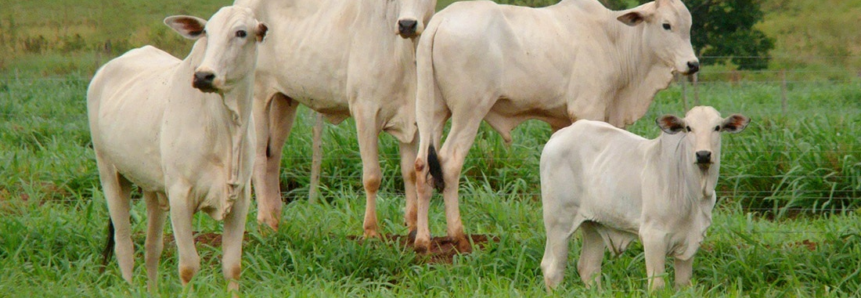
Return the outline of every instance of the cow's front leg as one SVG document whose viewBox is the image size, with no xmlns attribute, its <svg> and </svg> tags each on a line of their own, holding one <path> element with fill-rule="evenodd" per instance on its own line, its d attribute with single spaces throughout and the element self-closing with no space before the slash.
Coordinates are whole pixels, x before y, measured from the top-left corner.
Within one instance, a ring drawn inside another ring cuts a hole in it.
<svg viewBox="0 0 861 298">
<path fill-rule="evenodd" d="M 241 265 L 242 245 L 248 208 L 250 201 L 250 189 L 245 189 L 233 205 L 231 212 L 224 217 L 224 229 L 222 237 L 222 249 L 223 253 L 222 266 L 223 273 L 225 278 L 228 282 L 228 290 L 234 291 L 233 295 L 236 296 L 239 289 L 239 280 L 241 272 Z"/>
<path fill-rule="evenodd" d="M 411 235 L 415 234 L 417 226 L 417 210 L 416 173 L 414 169 L 414 164 L 417 154 L 417 144 L 418 134 L 411 143 L 399 143 L 400 160 L 401 171 L 404 182 L 406 204 L 405 213 L 405 222 Z"/>
<path fill-rule="evenodd" d="M 192 220 L 195 209 L 191 206 L 189 201 L 190 187 L 182 185 L 175 185 L 170 187 L 168 193 L 168 197 L 170 208 L 170 216 L 179 257 L 178 268 L 183 287 L 187 286 L 194 276 L 199 271 L 200 265 L 199 256 L 196 251 L 193 234 Z"/>
<path fill-rule="evenodd" d="M 649 230 L 641 230 L 640 235 L 644 248 L 644 253 L 645 257 L 648 281 L 650 291 L 658 290 L 663 288 L 665 284 L 664 280 L 665 270 L 665 263 L 667 255 L 667 234 L 661 231 Z"/>
<path fill-rule="evenodd" d="M 675 257 L 674 267 L 675 273 L 675 284 L 677 288 L 685 287 L 690 285 L 691 281 L 692 275 L 693 256 L 687 260 L 683 260 Z"/>
<path fill-rule="evenodd" d="M 278 93 L 273 95 L 266 101 L 256 98 L 253 107 L 253 114 L 257 139 L 254 170 L 252 178 L 258 205 L 258 212 L 257 221 L 277 231 L 280 219 L 282 207 L 280 183 L 280 167 L 283 146 L 293 126 L 298 104 L 282 94 Z"/>
<path fill-rule="evenodd" d="M 356 123 L 359 147 L 363 168 L 363 184 L 366 195 L 366 206 L 363 225 L 364 233 L 364 238 L 379 237 L 376 212 L 376 196 L 381 184 L 382 174 L 378 158 L 378 140 L 380 129 L 376 122 L 376 112 L 372 109 L 365 107 L 355 107 L 353 113 Z"/>
</svg>

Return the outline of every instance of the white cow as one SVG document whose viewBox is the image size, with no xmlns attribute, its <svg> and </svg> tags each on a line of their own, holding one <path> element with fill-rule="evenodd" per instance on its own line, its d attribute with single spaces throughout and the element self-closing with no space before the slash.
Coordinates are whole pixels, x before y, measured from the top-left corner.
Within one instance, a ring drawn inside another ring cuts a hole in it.
<svg viewBox="0 0 861 298">
<path fill-rule="evenodd" d="M 363 181 L 367 202 L 364 223 L 364 237 L 378 237 L 375 203 L 382 176 L 378 158 L 378 135 L 384 130 L 400 141 L 401 164 L 406 190 L 407 211 L 406 220 L 411 231 L 415 230 L 415 177 L 411 168 L 416 155 L 415 126 L 415 49 L 418 38 L 434 11 L 437 0 L 289 0 L 283 1 L 237 0 L 234 5 L 251 7 L 260 20 L 272 25 L 274 30 L 266 44 L 261 46 L 258 62 L 254 110 L 258 143 L 253 181 L 258 207 L 258 220 L 277 230 L 282 206 L 279 179 L 280 163 L 283 145 L 292 127 L 298 105 L 303 104 L 323 114 L 330 122 L 337 123 L 351 116 L 355 119 L 363 168 Z"/>
<path fill-rule="evenodd" d="M 458 182 L 463 163 L 483 119 L 500 133 L 506 142 L 511 142 L 510 131 L 526 119 L 537 119 L 547 122 L 555 131 L 579 119 L 602 120 L 622 128 L 643 116 L 657 91 L 666 88 L 673 78 L 673 71 L 689 74 L 698 71 L 699 64 L 690 43 L 691 14 L 680 0 L 657 0 L 626 11 L 610 11 L 596 0 L 564 0 L 556 5 L 540 8 L 500 5 L 487 1 L 458 2 L 436 14 L 429 24 L 417 50 L 418 84 L 416 109 L 420 143 L 415 165 L 419 203 L 418 232 L 415 245 L 420 252 L 429 246 L 427 212 L 431 191 L 426 176 L 432 175 L 434 186 L 442 191 L 445 201 L 449 236 L 458 242 L 459 249 L 470 250 L 463 231 L 458 208 Z M 439 148 L 444 123 L 449 117 L 453 120 L 445 144 Z"/>
<path fill-rule="evenodd" d="M 179 273 L 184 287 L 199 269 L 199 257 L 195 249 L 192 232 L 192 215 L 200 209 L 217 220 L 224 219 L 223 246 L 223 271 L 231 289 L 238 289 L 242 240 L 250 196 L 250 182 L 255 144 L 251 117 L 253 82 L 258 43 L 264 38 L 268 27 L 256 20 L 250 9 L 239 7 L 221 8 L 209 21 L 190 16 L 174 16 L 164 19 L 165 23 L 186 38 L 198 40 L 186 60 L 180 60 L 161 50 L 148 46 L 132 50 L 104 65 L 95 75 L 88 89 L 88 115 L 100 178 L 110 212 L 111 232 L 116 243 L 116 253 L 123 278 L 132 283 L 133 251 L 129 219 L 131 183 L 142 188 L 147 207 L 148 226 L 145 257 L 150 291 L 156 291 L 158 261 L 163 247 L 162 236 L 167 208 L 169 210 L 179 255 Z M 113 244 L 109 235 L 106 261 Z"/>
<path fill-rule="evenodd" d="M 743 130 L 751 120 L 737 113 L 724 119 L 713 107 L 694 107 L 682 119 L 668 114 L 655 120 L 663 132 L 657 139 L 648 140 L 603 122 L 582 120 L 555 133 L 545 146 L 541 156 L 540 169 L 544 219 L 547 237 L 545 251 L 541 266 L 548 291 L 556 287 L 562 279 L 566 266 L 570 237 L 577 229 L 581 230 L 583 243 L 578 269 L 581 278 L 588 286 L 593 282 L 600 284 L 600 273 L 605 247 L 609 248 L 614 255 L 618 255 L 635 239 L 639 238 L 643 243 L 650 290 L 664 287 L 665 256 L 675 256 L 675 283 L 680 286 L 689 284 L 692 272 L 693 257 L 700 245 L 711 222 L 711 213 L 716 201 L 715 186 L 719 176 L 721 149 L 721 132 L 737 133 Z"/>
</svg>

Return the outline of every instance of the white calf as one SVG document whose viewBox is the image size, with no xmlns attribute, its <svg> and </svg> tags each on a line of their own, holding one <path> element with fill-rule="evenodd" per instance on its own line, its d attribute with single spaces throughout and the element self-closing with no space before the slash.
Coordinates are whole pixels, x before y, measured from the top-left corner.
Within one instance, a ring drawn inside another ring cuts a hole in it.
<svg viewBox="0 0 861 298">
<path fill-rule="evenodd" d="M 127 282 L 132 282 L 133 254 L 129 217 L 131 183 L 142 188 L 147 207 L 148 226 L 145 257 L 150 291 L 156 291 L 158 260 L 163 248 L 162 235 L 168 207 L 179 254 L 179 271 L 184 287 L 199 269 L 199 258 L 194 246 L 192 231 L 192 215 L 201 209 L 217 220 L 224 219 L 223 248 L 223 271 L 231 289 L 237 289 L 241 266 L 241 247 L 250 196 L 250 183 L 255 147 L 251 110 L 257 47 L 268 28 L 256 20 L 248 8 L 224 7 L 208 21 L 190 16 L 175 16 L 166 18 L 165 23 L 185 37 L 198 40 L 186 60 L 180 60 L 161 50 L 148 46 L 132 50 L 106 64 L 97 72 L 88 89 L 88 115 L 100 178 L 110 213 L 111 229 L 122 276 Z M 109 236 L 106 260 L 113 244 Z"/>
<path fill-rule="evenodd" d="M 658 118 L 657 123 L 664 133 L 656 139 L 648 140 L 603 122 L 580 120 L 554 134 L 544 148 L 540 162 L 540 169 L 544 219 L 547 237 L 545 251 L 541 266 L 548 291 L 556 287 L 562 279 L 566 264 L 570 237 L 578 229 L 583 231 L 583 245 L 578 267 L 581 279 L 589 286 L 593 281 L 600 284 L 600 272 L 605 246 L 615 255 L 619 255 L 638 236 L 643 243 L 650 290 L 663 287 L 664 262 L 667 255 L 675 256 L 675 281 L 677 285 L 686 285 L 690 282 L 693 258 L 711 222 L 711 214 L 716 198 L 714 189 L 719 176 L 721 144 L 721 132 L 735 133 L 744 130 L 750 119 L 738 114 L 722 119 L 718 111 L 710 107 L 695 107 L 689 111 L 684 119 L 669 115 Z"/>
</svg>

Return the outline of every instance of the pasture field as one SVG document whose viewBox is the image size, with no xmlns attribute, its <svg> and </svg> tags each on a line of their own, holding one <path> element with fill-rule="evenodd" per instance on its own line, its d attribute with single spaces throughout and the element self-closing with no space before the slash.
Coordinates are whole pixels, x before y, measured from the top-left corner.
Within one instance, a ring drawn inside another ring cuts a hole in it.
<svg viewBox="0 0 861 298">
<path fill-rule="evenodd" d="M 325 128 L 321 199 L 316 205 L 306 202 L 311 152 L 311 113 L 304 108 L 285 149 L 282 174 L 287 205 L 279 232 L 259 231 L 252 207 L 244 246 L 241 291 L 244 296 L 346 297 L 375 296 L 540 297 L 546 295 L 539 265 L 545 247 L 538 179 L 538 156 L 551 131 L 541 122 L 529 122 L 514 131 L 514 143 L 507 147 L 496 133 L 483 126 L 467 160 L 462 181 L 461 209 L 467 233 L 494 235 L 498 240 L 471 254 L 455 256 L 450 263 L 434 263 L 393 242 L 380 240 L 358 241 L 353 237 L 361 234 L 364 199 L 358 150 L 352 121 Z M 844 297 L 861 295 L 861 136 L 861 85 L 858 81 L 790 84 L 787 113 L 781 113 L 779 84 L 755 83 L 712 83 L 700 85 L 700 100 L 727 114 L 739 111 L 753 118 L 752 124 L 741 134 L 724 136 L 722 170 L 714 222 L 694 264 L 694 286 L 677 291 L 667 289 L 659 296 Z M 0 297 L 55 296 L 67 297 L 146 296 L 146 275 L 142 266 L 146 206 L 136 197 L 132 213 L 136 260 L 134 285 L 128 286 L 121 278 L 115 259 L 99 274 L 100 254 L 106 235 L 107 208 L 99 184 L 85 113 L 88 76 L 76 74 L 47 78 L 15 77 L 7 73 L 0 77 Z M 580 238 L 575 235 L 565 281 L 553 296 L 595 296 L 612 297 L 647 296 L 642 248 L 638 243 L 618 258 L 605 258 L 603 271 L 604 293 L 585 289 L 575 270 Z M 377 203 L 382 232 L 404 235 L 402 191 L 395 140 L 385 134 L 381 139 L 382 163 L 385 178 Z M 225 296 L 226 284 L 221 274 L 218 241 L 204 240 L 198 246 L 203 268 L 193 282 L 196 297 Z M 681 88 L 676 85 L 658 94 L 647 115 L 629 129 L 650 138 L 659 134 L 653 119 L 664 113 L 682 114 Z M 160 265 L 160 293 L 170 298 L 183 291 L 176 270 L 176 249 L 170 237 Z M 431 203 L 431 232 L 440 237 L 445 231 L 442 201 L 436 197 Z M 204 233 L 220 232 L 220 224 L 199 213 L 195 220 L 195 230 Z"/>
</svg>

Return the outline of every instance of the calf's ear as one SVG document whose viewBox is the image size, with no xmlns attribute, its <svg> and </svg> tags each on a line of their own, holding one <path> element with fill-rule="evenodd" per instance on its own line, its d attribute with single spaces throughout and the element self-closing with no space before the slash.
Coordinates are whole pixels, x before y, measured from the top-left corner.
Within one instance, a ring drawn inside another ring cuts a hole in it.
<svg viewBox="0 0 861 298">
<path fill-rule="evenodd" d="M 268 27 L 262 22 L 258 24 L 255 35 L 256 35 L 257 41 L 258 42 L 262 42 L 266 36 L 268 29 Z"/>
<path fill-rule="evenodd" d="M 681 131 L 685 128 L 685 124 L 684 120 L 673 115 L 665 115 L 656 119 L 656 123 L 660 129 L 664 132 L 668 134 L 675 134 Z"/>
<path fill-rule="evenodd" d="M 750 122 L 750 118 L 740 114 L 734 114 L 724 119 L 721 125 L 721 131 L 729 133 L 737 133 L 743 131 Z"/>
<path fill-rule="evenodd" d="M 197 17 L 182 15 L 171 16 L 164 19 L 164 23 L 184 37 L 193 40 L 197 39 L 205 35 L 205 26 L 207 21 Z"/>
</svg>

